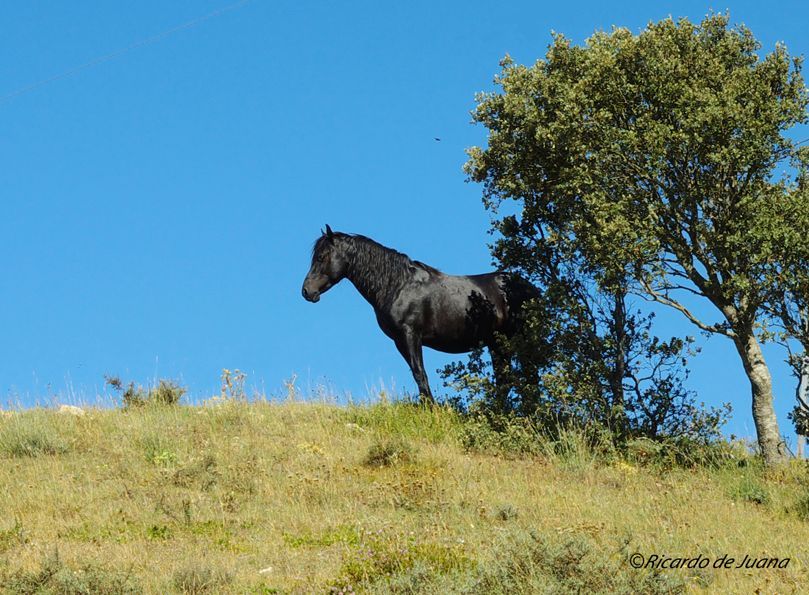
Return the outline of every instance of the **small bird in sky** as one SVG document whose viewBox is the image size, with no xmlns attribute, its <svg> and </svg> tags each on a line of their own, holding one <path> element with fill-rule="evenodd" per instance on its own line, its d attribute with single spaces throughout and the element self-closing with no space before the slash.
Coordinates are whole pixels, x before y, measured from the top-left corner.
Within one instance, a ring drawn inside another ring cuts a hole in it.
<svg viewBox="0 0 809 595">
<path fill-rule="evenodd" d="M 442 141 L 440 140 L 442 139 L 438 137 L 434 137 L 434 140 L 438 142 Z"/>
</svg>

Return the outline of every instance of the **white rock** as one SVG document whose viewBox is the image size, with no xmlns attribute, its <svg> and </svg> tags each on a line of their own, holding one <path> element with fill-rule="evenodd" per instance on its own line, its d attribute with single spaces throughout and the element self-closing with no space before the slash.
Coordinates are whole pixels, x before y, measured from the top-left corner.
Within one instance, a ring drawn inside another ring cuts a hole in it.
<svg viewBox="0 0 809 595">
<path fill-rule="evenodd" d="M 85 415 L 85 411 L 81 408 L 76 406 L 68 405 L 61 405 L 58 410 L 58 413 L 63 414 L 68 414 L 72 415 L 81 416 Z"/>
</svg>

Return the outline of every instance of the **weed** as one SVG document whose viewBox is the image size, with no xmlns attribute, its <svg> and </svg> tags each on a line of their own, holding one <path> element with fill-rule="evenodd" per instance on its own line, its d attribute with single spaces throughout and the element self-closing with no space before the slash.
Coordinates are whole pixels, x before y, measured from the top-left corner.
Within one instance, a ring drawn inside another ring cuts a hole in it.
<svg viewBox="0 0 809 595">
<path fill-rule="evenodd" d="M 228 369 L 223 369 L 221 377 L 220 398 L 224 400 L 227 399 L 239 401 L 247 401 L 247 396 L 244 387 L 247 375 L 238 369 L 232 371 Z"/>
<path fill-rule="evenodd" d="M 624 452 L 627 459 L 636 464 L 664 469 L 681 468 L 721 468 L 731 466 L 745 466 L 748 462 L 750 455 L 745 446 L 739 442 L 718 441 L 710 442 L 701 442 L 686 437 L 680 438 L 667 438 L 657 441 L 642 437 L 628 441 L 624 446 Z"/>
<path fill-rule="evenodd" d="M 537 456 L 543 453 L 542 437 L 528 419 L 509 416 L 503 416 L 494 422 L 490 418 L 476 415 L 465 418 L 461 431 L 461 442 L 468 451 L 488 454 L 510 458 L 517 456 Z"/>
</svg>

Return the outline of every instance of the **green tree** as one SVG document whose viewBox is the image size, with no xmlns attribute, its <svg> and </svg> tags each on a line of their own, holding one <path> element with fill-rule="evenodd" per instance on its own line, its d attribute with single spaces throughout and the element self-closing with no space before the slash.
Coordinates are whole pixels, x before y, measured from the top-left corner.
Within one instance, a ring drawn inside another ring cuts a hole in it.
<svg viewBox="0 0 809 595">
<path fill-rule="evenodd" d="M 781 283 L 772 293 L 766 307 L 772 319 L 773 337 L 787 349 L 788 355 L 787 361 L 798 380 L 796 390 L 796 405 L 789 415 L 794 424 L 797 433 L 803 436 L 809 436 L 809 266 L 805 257 L 809 240 L 809 234 L 804 230 L 809 230 L 809 201 L 806 196 L 807 181 L 809 181 L 809 173 L 802 164 L 809 161 L 805 156 L 809 152 L 809 148 L 803 148 L 795 161 L 799 171 L 797 190 L 803 193 L 804 208 L 794 213 L 794 227 L 792 235 L 781 235 L 781 251 L 778 257 L 780 268 L 778 273 Z"/>
<path fill-rule="evenodd" d="M 581 255 L 571 251 L 572 243 L 547 241 L 554 231 L 545 224 L 533 242 L 498 242 L 494 253 L 499 262 L 518 269 L 543 289 L 542 296 L 522 314 L 526 322 L 522 333 L 510 338 L 501 337 L 501 352 L 510 354 L 510 365 L 498 371 L 495 385 L 481 350 L 472 354 L 466 363 L 457 362 L 445 368 L 443 375 L 455 389 L 466 393 L 470 407 L 489 416 L 496 427 L 502 420 L 501 413 L 529 416 L 550 434 L 572 426 L 597 431 L 605 427 L 616 442 L 623 443 L 634 437 L 683 439 L 702 442 L 717 438 L 730 406 L 717 409 L 697 405 L 694 394 L 684 388 L 688 357 L 694 353 L 692 337 L 661 339 L 651 333 L 653 316 L 632 308 L 626 283 L 614 279 L 608 284 L 587 271 Z M 501 222 L 513 237 L 518 220 L 509 216 Z"/>
<path fill-rule="evenodd" d="M 684 19 L 650 23 L 638 36 L 625 29 L 596 33 L 581 47 L 556 34 L 545 58 L 530 66 L 517 65 L 507 56 L 496 80 L 503 92 L 481 95 L 473 118 L 489 129 L 488 147 L 471 149 L 467 170 L 472 180 L 484 183 L 484 203 L 495 213 L 494 228 L 501 233 L 497 251 L 508 255 L 542 241 L 574 247 L 605 288 L 624 279 L 632 291 L 673 308 L 706 333 L 725 335 L 733 341 L 751 385 L 753 415 L 761 452 L 767 464 L 780 463 L 786 453 L 774 411 L 771 378 L 758 338 L 765 303 L 780 286 L 778 252 L 784 237 L 795 235 L 795 212 L 807 206 L 794 170 L 784 166 L 801 154 L 786 134 L 794 125 L 807 122 L 807 92 L 800 73 L 801 60 L 791 58 L 781 44 L 763 58 L 758 55 L 760 45 L 745 26 L 729 27 L 729 16 L 713 14 L 696 25 Z M 693 306 L 703 299 L 714 305 L 718 314 L 716 322 L 702 319 Z M 497 216 L 504 200 L 516 201 L 521 208 L 518 216 Z M 799 251 L 794 257 L 809 263 Z"/>
</svg>

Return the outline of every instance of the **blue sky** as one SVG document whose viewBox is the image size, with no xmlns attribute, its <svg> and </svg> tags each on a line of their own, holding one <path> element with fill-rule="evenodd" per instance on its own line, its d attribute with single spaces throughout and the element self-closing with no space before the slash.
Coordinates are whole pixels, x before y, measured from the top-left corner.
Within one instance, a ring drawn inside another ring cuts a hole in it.
<svg viewBox="0 0 809 595">
<path fill-rule="evenodd" d="M 312 243 L 324 222 L 338 230 L 362 233 L 454 274 L 489 271 L 488 217 L 480 202 L 481 188 L 464 180 L 465 148 L 485 143 L 485 130 L 469 124 L 475 93 L 488 89 L 505 53 L 526 64 L 542 56 L 554 30 L 580 42 L 595 30 L 618 25 L 637 31 L 649 21 L 672 15 L 699 20 L 711 9 L 730 10 L 732 21 L 746 23 L 768 50 L 783 40 L 793 55 L 806 54 L 809 7 L 805 2 L 642 2 L 494 3 L 473 2 L 341 3 L 252 0 L 214 17 L 30 91 L 0 101 L 0 186 L 3 190 L 0 241 L 3 274 L 0 289 L 0 395 L 4 405 L 98 400 L 106 373 L 145 383 L 161 376 L 181 380 L 196 400 L 217 392 L 222 368 L 245 370 L 248 385 L 273 395 L 293 373 L 304 393 L 324 385 L 330 393 L 365 398 L 376 387 L 412 392 L 415 386 L 404 362 L 376 325 L 371 309 L 348 283 L 340 284 L 314 306 L 299 297 Z M 0 98 L 226 6 L 228 0 L 150 2 L 4 2 L 0 22 Z M 704 353 L 692 362 L 690 385 L 706 403 L 732 402 L 736 412 L 726 431 L 752 437 L 748 386 L 738 358 L 726 338 L 701 339 Z M 793 382 L 777 348 L 766 350 L 774 377 L 781 430 L 792 432 L 785 415 L 792 404 Z M 660 316 L 660 334 L 696 334 L 695 329 L 673 314 Z M 455 358 L 426 351 L 426 364 L 436 392 L 445 393 L 434 370 Z"/>
</svg>

